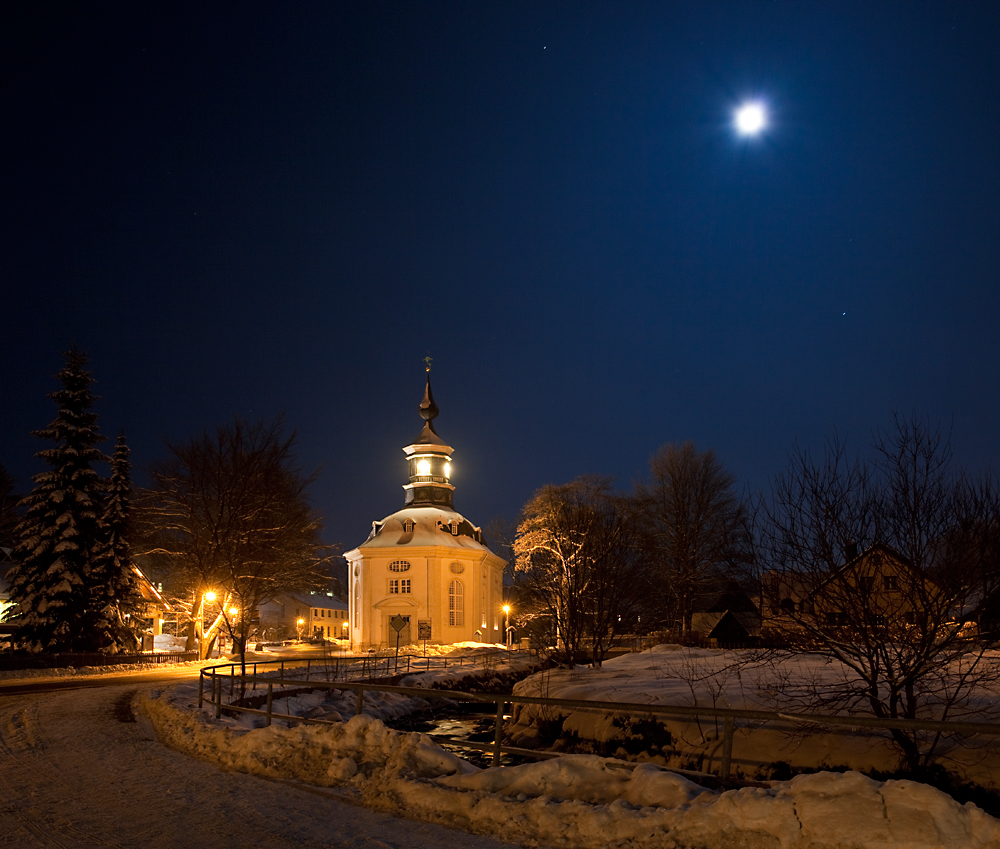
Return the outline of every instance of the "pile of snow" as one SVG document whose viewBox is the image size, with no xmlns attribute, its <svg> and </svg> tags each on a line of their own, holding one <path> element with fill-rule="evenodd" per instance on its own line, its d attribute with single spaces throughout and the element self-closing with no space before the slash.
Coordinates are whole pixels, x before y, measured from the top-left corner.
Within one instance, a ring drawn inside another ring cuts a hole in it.
<svg viewBox="0 0 1000 849">
<path fill-rule="evenodd" d="M 156 662 L 144 663 L 115 664 L 104 666 L 93 666 L 25 669 L 0 671 L 0 681 L 28 679 L 58 679 L 70 677 L 108 675 L 125 673 L 159 671 L 195 670 L 205 666 L 218 663 L 217 660 L 196 660 L 173 663 L 160 663 Z"/>
<path fill-rule="evenodd" d="M 846 667 L 817 656 L 801 655 L 775 662 L 747 663 L 746 653 L 662 645 L 649 650 L 608 660 L 601 668 L 551 669 L 531 675 L 514 686 L 514 694 L 547 698 L 792 712 L 804 711 L 806 700 L 796 703 L 783 698 L 793 681 L 804 691 L 821 692 L 851 674 Z M 655 718 L 662 730 L 659 741 L 651 741 L 648 718 L 597 710 L 515 705 L 507 734 L 513 745 L 533 749 L 546 744 L 558 728 L 557 751 L 594 751 L 601 754 L 642 759 L 667 766 L 716 772 L 722 755 L 722 720 L 665 715 Z M 779 760 L 798 770 L 840 766 L 862 771 L 892 771 L 898 766 L 900 754 L 886 731 L 842 727 L 823 728 L 788 722 L 776 723 L 738 722 L 733 746 L 733 769 L 749 779 L 766 773 Z M 939 742 L 937 758 L 951 773 L 988 788 L 1000 780 L 1000 740 L 983 738 L 974 747 L 957 737 Z M 996 693 L 983 692 L 978 717 L 981 721 L 999 721 Z M 641 747 L 642 754 L 629 755 Z"/>
<path fill-rule="evenodd" d="M 591 755 L 572 755 L 533 764 L 480 770 L 436 745 L 426 734 L 394 732 L 372 716 L 357 716 L 335 725 L 244 730 L 218 725 L 197 709 L 189 687 L 146 697 L 141 705 L 165 743 L 228 768 L 266 776 L 342 788 L 360 801 L 379 809 L 462 828 L 520 844 L 592 848 L 697 847 L 731 845 L 788 849 L 833 849 L 862 846 L 871 849 L 940 849 L 959 846 L 972 849 L 1000 846 L 1000 823 L 971 804 L 961 805 L 934 788 L 908 781 L 876 782 L 857 773 L 801 775 L 791 781 L 719 793 L 705 789 L 654 764 L 635 764 Z"/>
<path fill-rule="evenodd" d="M 274 719 L 274 714 L 340 723 L 355 715 L 357 707 L 357 693 L 351 690 L 339 690 L 334 685 L 317 682 L 316 689 L 310 692 L 295 692 L 298 687 L 289 691 L 295 694 L 286 696 L 280 691 L 274 691 L 272 702 L 272 718 L 275 723 L 287 724 L 290 720 Z M 171 703 L 181 705 L 187 710 L 196 709 L 204 722 L 211 722 L 221 727 L 242 731 L 266 726 L 266 716 L 243 712 L 222 715 L 217 721 L 214 717 L 215 706 L 206 700 L 198 711 L 197 704 L 198 683 L 193 682 L 175 686 L 165 698 Z M 426 710 L 431 705 L 426 699 L 394 693 L 365 692 L 363 699 L 363 715 L 386 722 Z M 258 685 L 256 690 L 248 690 L 247 696 L 263 696 L 267 689 Z M 223 688 L 228 686 L 223 678 Z"/>
<path fill-rule="evenodd" d="M 182 652 L 186 650 L 186 638 L 168 634 L 158 634 L 153 637 L 154 652 Z"/>
</svg>

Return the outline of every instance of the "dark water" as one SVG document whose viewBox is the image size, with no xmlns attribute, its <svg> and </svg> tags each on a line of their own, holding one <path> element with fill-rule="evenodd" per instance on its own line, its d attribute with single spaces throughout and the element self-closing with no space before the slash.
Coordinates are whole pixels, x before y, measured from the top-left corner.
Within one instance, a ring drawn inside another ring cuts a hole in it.
<svg viewBox="0 0 1000 849">
<path fill-rule="evenodd" d="M 494 743 L 495 727 L 495 714 L 492 707 L 470 702 L 417 714 L 386 722 L 387 727 L 402 731 L 415 731 L 427 734 L 444 748 L 454 752 L 466 760 L 480 767 L 493 766 L 492 753 L 457 746 L 454 742 L 463 740 L 490 744 Z M 501 765 L 511 765 L 528 762 L 526 758 L 510 755 L 502 755 Z"/>
</svg>

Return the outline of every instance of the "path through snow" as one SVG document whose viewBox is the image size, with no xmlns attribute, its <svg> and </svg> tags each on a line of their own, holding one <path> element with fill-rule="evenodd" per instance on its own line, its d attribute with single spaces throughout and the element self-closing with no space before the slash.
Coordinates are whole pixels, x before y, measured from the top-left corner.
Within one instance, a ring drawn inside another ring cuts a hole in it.
<svg viewBox="0 0 1000 849">
<path fill-rule="evenodd" d="M 241 846 L 268 849 L 339 847 L 350 849 L 500 849 L 504 845 L 484 837 L 393 817 L 338 800 L 335 791 L 280 783 L 241 773 L 229 772 L 161 746 L 144 716 L 132 714 L 133 684 L 100 689 L 0 697 L 0 846 L 12 849 L 106 847 L 117 849 L 222 849 Z"/>
</svg>

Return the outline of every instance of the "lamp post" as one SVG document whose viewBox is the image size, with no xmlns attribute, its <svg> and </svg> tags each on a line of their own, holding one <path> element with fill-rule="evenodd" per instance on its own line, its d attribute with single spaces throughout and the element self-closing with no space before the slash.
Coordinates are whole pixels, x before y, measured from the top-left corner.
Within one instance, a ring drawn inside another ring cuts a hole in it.
<svg viewBox="0 0 1000 849">
<path fill-rule="evenodd" d="M 201 593 L 198 606 L 195 617 L 195 636 L 198 642 L 199 659 L 205 659 L 207 656 L 207 648 L 205 636 L 204 616 L 206 603 L 213 603 L 216 599 L 216 593 L 211 590 L 207 590 Z"/>
<path fill-rule="evenodd" d="M 304 622 L 304 618 L 298 618 L 296 622 L 297 628 L 297 636 L 300 643 L 302 639 L 302 633 Z"/>
<path fill-rule="evenodd" d="M 502 608 L 505 616 L 505 638 L 507 651 L 509 652 L 511 647 L 511 632 L 509 618 L 511 607 L 509 604 L 504 604 Z"/>
</svg>

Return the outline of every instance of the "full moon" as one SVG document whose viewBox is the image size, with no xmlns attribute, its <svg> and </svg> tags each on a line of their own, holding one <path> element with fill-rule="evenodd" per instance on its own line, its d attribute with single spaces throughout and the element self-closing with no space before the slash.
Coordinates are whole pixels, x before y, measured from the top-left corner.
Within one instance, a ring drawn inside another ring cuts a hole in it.
<svg viewBox="0 0 1000 849">
<path fill-rule="evenodd" d="M 743 105 L 735 112 L 735 125 L 738 132 L 742 135 L 752 136 L 757 134 L 766 127 L 766 113 L 764 107 L 759 103 L 752 102 Z"/>
</svg>

